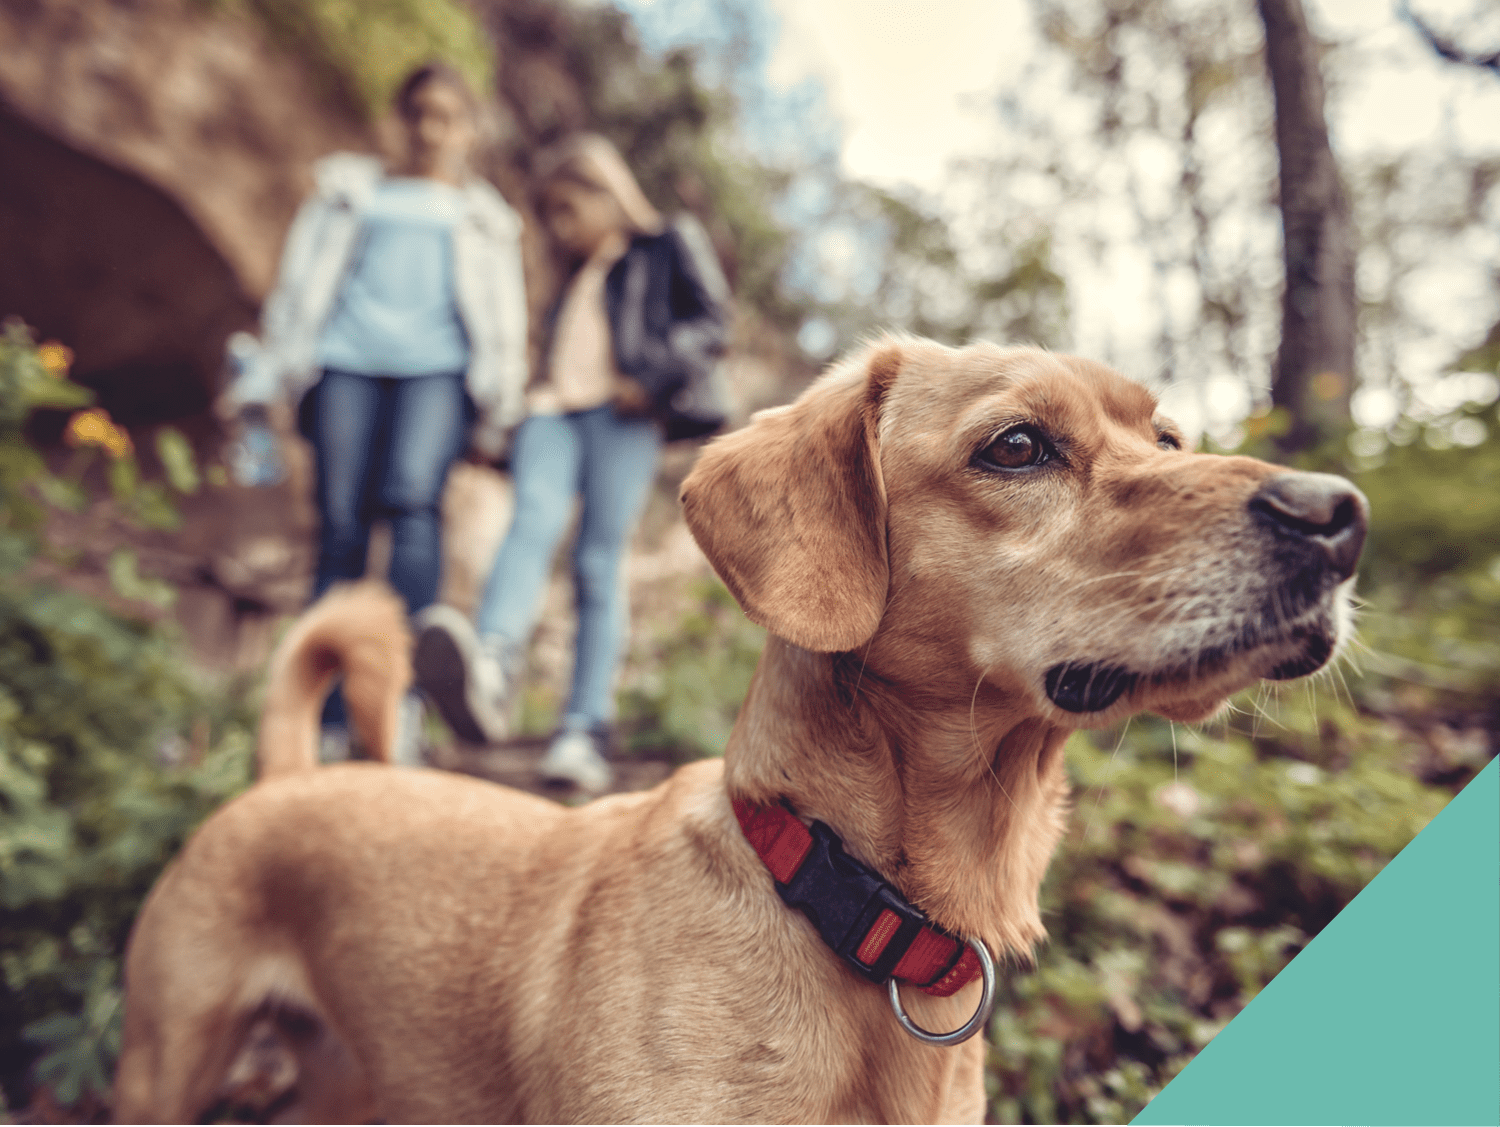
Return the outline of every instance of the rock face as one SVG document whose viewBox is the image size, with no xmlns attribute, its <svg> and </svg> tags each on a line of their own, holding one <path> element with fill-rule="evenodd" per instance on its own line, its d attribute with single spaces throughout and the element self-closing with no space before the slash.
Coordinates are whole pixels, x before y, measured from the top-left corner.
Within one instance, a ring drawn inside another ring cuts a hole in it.
<svg viewBox="0 0 1500 1127">
<path fill-rule="evenodd" d="M 328 100 L 298 62 L 272 45 L 254 22 L 188 0 L 6 0 L 0 7 L 0 134 L 7 172 L 0 190 L 0 226 L 8 256 L 22 265 L 0 279 L 0 306 L 76 349 L 75 377 L 97 388 L 122 420 L 145 424 L 201 412 L 216 383 L 224 336 L 251 323 L 274 275 L 282 234 L 307 186 L 310 162 L 334 148 L 372 148 L 373 134 L 352 111 Z"/>
<path fill-rule="evenodd" d="M 196 414 L 208 406 L 226 334 L 253 323 L 257 304 L 246 295 L 231 265 L 171 196 L 149 182 L 59 141 L 0 105 L 0 152 L 4 152 L 7 172 L 0 180 L 0 244 L 6 248 L 7 267 L 0 275 L 0 311 L 21 317 L 45 338 L 66 341 L 77 355 L 76 377 L 99 391 L 100 401 L 117 421 L 131 427 Z"/>
</svg>

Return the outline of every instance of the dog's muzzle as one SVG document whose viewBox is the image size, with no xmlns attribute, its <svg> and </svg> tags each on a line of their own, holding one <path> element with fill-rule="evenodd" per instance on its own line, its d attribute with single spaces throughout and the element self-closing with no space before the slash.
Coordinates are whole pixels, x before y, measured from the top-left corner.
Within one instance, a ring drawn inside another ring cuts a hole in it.
<svg viewBox="0 0 1500 1127">
<path fill-rule="evenodd" d="M 1266 554 L 1261 562 L 1245 561 L 1265 573 L 1276 614 L 1272 626 L 1249 625 L 1232 644 L 1207 648 L 1181 670 L 1142 673 L 1105 660 L 1073 660 L 1054 664 L 1044 673 L 1043 686 L 1049 700 L 1060 709 L 1075 714 L 1102 712 L 1147 680 L 1154 684 L 1182 679 L 1189 670 L 1205 673 L 1221 669 L 1228 658 L 1266 646 L 1296 649 L 1263 675 L 1272 680 L 1287 680 L 1314 672 L 1327 662 L 1336 648 L 1331 615 L 1316 615 L 1319 607 L 1328 608 L 1337 588 L 1353 576 L 1368 530 L 1368 502 L 1360 491 L 1342 477 L 1318 473 L 1286 472 L 1267 478 L 1247 503 L 1248 515 Z M 1320 622 L 1291 621 L 1312 611 Z"/>
</svg>

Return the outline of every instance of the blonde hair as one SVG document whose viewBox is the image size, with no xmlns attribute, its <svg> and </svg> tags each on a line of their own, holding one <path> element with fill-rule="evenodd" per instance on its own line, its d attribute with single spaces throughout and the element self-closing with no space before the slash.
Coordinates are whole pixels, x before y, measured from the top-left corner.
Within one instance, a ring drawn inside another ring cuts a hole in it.
<svg viewBox="0 0 1500 1127">
<path fill-rule="evenodd" d="M 658 234 L 665 228 L 665 222 L 661 214 L 647 199 L 620 153 L 608 139 L 596 133 L 578 133 L 553 144 L 538 154 L 534 164 L 538 192 L 559 181 L 571 181 L 608 194 L 615 200 L 633 233 Z"/>
</svg>

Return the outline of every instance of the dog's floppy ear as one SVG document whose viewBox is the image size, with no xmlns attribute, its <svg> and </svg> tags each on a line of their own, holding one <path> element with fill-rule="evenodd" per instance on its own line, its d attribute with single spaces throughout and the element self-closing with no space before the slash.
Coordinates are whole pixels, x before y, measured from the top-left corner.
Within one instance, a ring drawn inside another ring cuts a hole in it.
<svg viewBox="0 0 1500 1127">
<path fill-rule="evenodd" d="M 884 611 L 889 580 L 886 547 L 886 504 L 876 445 L 876 426 L 884 395 L 901 366 L 901 347 L 888 342 L 824 376 L 790 406 L 760 412 L 746 427 L 711 443 L 681 489 L 684 514 L 696 541 L 752 621 L 800 647 L 821 652 L 847 651 L 867 641 L 876 631 Z"/>
</svg>

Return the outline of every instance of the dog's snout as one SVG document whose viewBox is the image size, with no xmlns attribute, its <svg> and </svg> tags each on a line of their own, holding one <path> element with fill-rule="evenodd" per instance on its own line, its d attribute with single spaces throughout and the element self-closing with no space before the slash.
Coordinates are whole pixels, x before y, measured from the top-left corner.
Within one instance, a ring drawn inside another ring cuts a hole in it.
<svg viewBox="0 0 1500 1127">
<path fill-rule="evenodd" d="M 1366 535 L 1368 520 L 1368 503 L 1362 493 L 1347 480 L 1332 474 L 1291 472 L 1269 478 L 1249 501 L 1251 511 L 1272 522 L 1280 532 L 1317 544 L 1326 554 L 1329 564 L 1341 580 L 1353 575 Z"/>
</svg>

